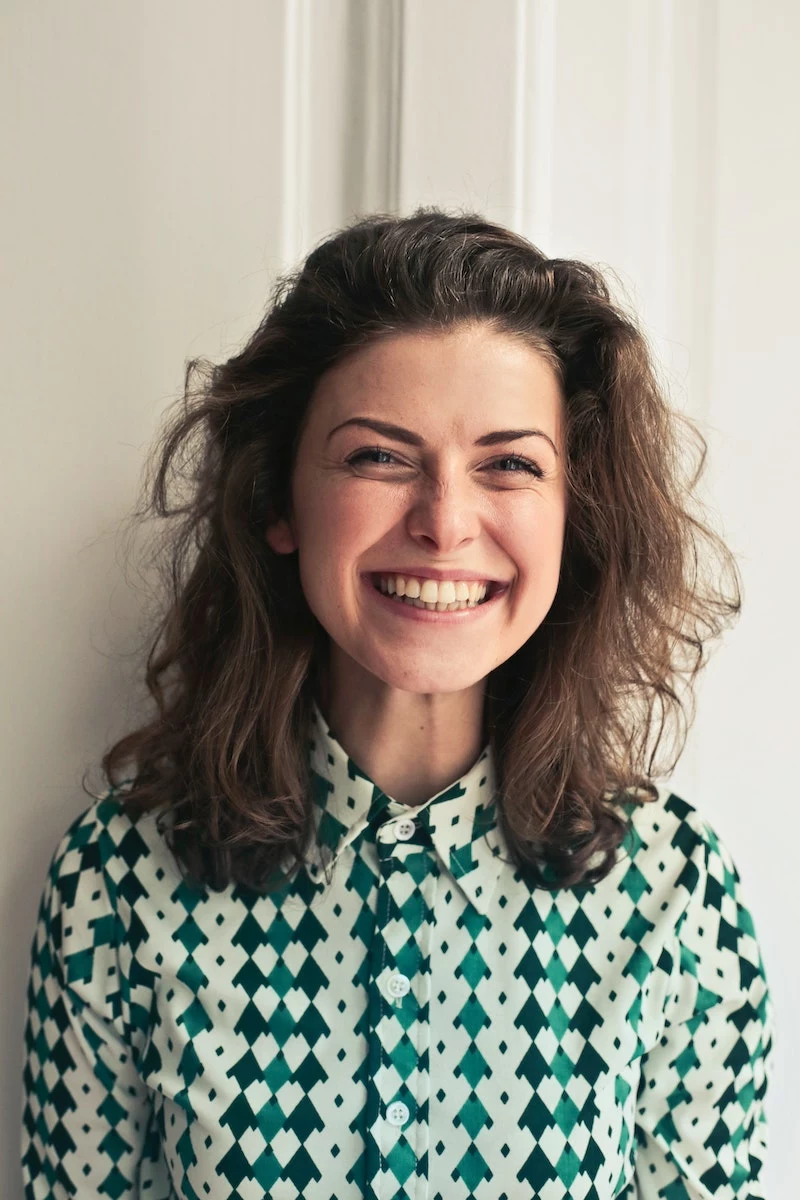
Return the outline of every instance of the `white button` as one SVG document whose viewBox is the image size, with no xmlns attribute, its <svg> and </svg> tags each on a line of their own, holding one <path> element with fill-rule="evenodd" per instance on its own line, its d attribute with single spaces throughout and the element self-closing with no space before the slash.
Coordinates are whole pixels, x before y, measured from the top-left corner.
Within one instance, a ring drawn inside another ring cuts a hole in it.
<svg viewBox="0 0 800 1200">
<path fill-rule="evenodd" d="M 407 994 L 410 989 L 410 981 L 403 973 L 396 973 L 388 979 L 388 990 L 390 995 L 394 997 L 401 997 Z"/>
<path fill-rule="evenodd" d="M 397 1101 L 389 1105 L 387 1109 L 387 1118 L 390 1124 L 397 1126 L 402 1126 L 409 1120 L 409 1108 L 402 1102 Z"/>
<path fill-rule="evenodd" d="M 399 821 L 395 827 L 395 831 L 397 838 L 404 841 L 410 839 L 414 834 L 416 829 L 416 825 L 415 821 L 409 818 L 404 818 Z"/>
</svg>

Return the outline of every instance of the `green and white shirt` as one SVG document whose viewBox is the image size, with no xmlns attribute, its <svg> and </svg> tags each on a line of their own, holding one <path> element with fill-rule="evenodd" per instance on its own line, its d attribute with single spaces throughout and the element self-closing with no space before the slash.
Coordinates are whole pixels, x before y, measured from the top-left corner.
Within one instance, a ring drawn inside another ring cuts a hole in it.
<svg viewBox="0 0 800 1200">
<path fill-rule="evenodd" d="M 597 885 L 549 890 L 528 886 L 511 864 L 496 816 L 492 756 L 488 746 L 464 777 L 417 808 L 388 798 L 350 759 L 315 705 L 309 746 L 318 841 L 297 877 L 276 894 L 262 897 L 233 884 L 219 893 L 184 882 L 152 814 L 132 820 L 114 788 L 73 821 L 54 852 L 33 939 L 25 1035 L 22 1160 L 26 1200 L 68 1197 L 158 1200 L 468 1200 L 758 1200 L 766 1140 L 764 1101 L 772 1064 L 773 1010 L 756 934 L 730 854 L 695 808 L 664 788 L 653 805 L 625 805 L 632 824 L 613 871 Z"/>
</svg>

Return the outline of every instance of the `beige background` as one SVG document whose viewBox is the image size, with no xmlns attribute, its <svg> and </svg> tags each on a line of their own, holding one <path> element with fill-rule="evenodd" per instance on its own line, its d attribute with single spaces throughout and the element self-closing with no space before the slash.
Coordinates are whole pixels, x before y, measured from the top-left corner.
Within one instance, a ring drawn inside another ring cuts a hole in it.
<svg viewBox="0 0 800 1200">
<path fill-rule="evenodd" d="M 4 0 L 0 110 L 3 127 L 2 457 L 4 586 L 0 595 L 3 717 L 0 727 L 4 836 L 0 845 L 3 977 L 0 1064 L 6 1101 L 0 1135 L 0 1194 L 20 1197 L 18 1154 L 23 1002 L 33 924 L 50 854 L 69 821 L 88 804 L 79 777 L 135 718 L 138 622 L 143 600 L 136 574 L 122 575 L 119 524 L 135 504 L 144 455 L 166 406 L 179 394 L 187 357 L 229 355 L 260 319 L 274 275 L 354 214 L 379 209 L 408 212 L 418 203 L 472 206 L 526 234 L 552 255 L 573 255 L 613 266 L 642 314 L 677 404 L 699 418 L 711 445 L 706 493 L 742 568 L 745 586 L 743 618 L 713 657 L 699 694 L 698 716 L 671 785 L 706 814 L 734 855 L 753 912 L 777 1006 L 777 1064 L 767 1107 L 772 1138 L 765 1193 L 777 1200 L 793 1196 L 800 1035 L 793 1014 L 798 990 L 798 817 L 794 759 L 798 727 L 797 570 L 797 328 L 800 7 L 791 0 L 386 0 L 141 0 L 113 3 Z"/>
</svg>

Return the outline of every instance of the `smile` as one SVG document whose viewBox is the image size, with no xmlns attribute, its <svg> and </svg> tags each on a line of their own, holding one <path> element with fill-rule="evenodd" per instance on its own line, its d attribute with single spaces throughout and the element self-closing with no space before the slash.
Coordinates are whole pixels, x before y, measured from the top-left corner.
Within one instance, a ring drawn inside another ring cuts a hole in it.
<svg viewBox="0 0 800 1200">
<path fill-rule="evenodd" d="M 472 604 L 468 601 L 454 601 L 452 608 L 448 606 L 441 610 L 426 605 L 417 597 L 400 597 L 381 590 L 371 575 L 366 575 L 361 577 L 369 594 L 382 609 L 402 619 L 441 624 L 459 624 L 477 619 L 495 607 L 508 590 L 508 585 L 490 584 L 487 589 L 485 597 Z"/>
</svg>

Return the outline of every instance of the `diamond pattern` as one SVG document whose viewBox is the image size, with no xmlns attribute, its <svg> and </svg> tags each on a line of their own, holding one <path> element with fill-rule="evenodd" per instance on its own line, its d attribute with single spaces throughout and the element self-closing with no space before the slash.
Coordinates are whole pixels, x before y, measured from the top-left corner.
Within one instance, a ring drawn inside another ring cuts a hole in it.
<svg viewBox="0 0 800 1200">
<path fill-rule="evenodd" d="M 346 1200 L 357 1195 L 375 1200 L 666 1200 L 764 1200 L 759 1179 L 766 1147 L 765 1095 L 772 1062 L 774 1015 L 759 946 L 735 866 L 718 835 L 690 804 L 662 787 L 653 806 L 624 805 L 630 829 L 614 870 L 598 886 L 548 891 L 529 886 L 508 860 L 488 746 L 464 778 L 413 810 L 385 795 L 350 759 L 316 706 L 308 745 L 317 843 L 296 879 L 268 898 L 234 887 L 216 893 L 184 882 L 151 815 L 132 821 L 114 788 L 74 820 L 55 849 L 37 916 L 26 999 L 22 1163 L 26 1200 L 62 1195 L 160 1200 Z M 398 819 L 414 816 L 414 836 L 397 838 Z M 397 974 L 409 981 L 404 995 L 394 994 Z M 337 864 L 329 885 L 322 867 Z"/>
</svg>

